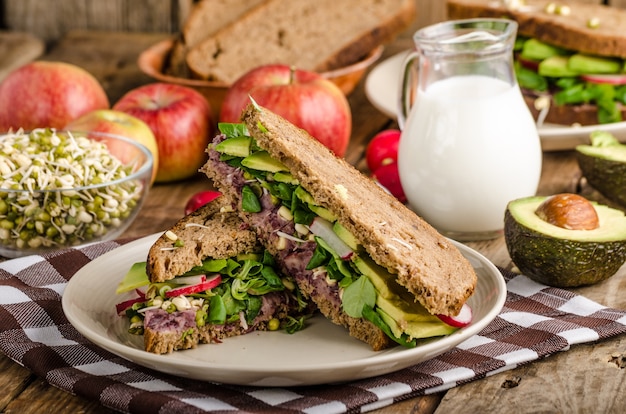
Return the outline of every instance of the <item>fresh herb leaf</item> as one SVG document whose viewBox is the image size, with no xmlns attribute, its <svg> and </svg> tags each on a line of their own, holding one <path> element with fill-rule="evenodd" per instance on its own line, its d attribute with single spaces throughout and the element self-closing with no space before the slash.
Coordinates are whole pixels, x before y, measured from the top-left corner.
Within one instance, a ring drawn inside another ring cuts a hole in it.
<svg viewBox="0 0 626 414">
<path fill-rule="evenodd" d="M 219 123 L 218 128 L 220 132 L 230 138 L 241 136 L 249 136 L 249 134 L 246 125 L 242 123 Z"/>
<path fill-rule="evenodd" d="M 361 276 L 346 288 L 345 289 L 342 296 L 342 306 L 344 311 L 350 316 L 357 318 L 363 317 L 362 313 L 365 306 L 374 307 L 376 300 L 376 291 L 371 281 L 365 276 Z"/>
<path fill-rule="evenodd" d="M 262 298 L 255 296 L 249 296 L 246 316 L 246 320 L 248 324 L 252 324 L 254 320 L 258 315 L 262 306 Z"/>
<path fill-rule="evenodd" d="M 209 310 L 207 320 L 209 324 L 224 324 L 226 319 L 227 313 L 226 309 L 225 304 L 221 296 L 217 295 L 211 297 L 209 304 Z"/>
<path fill-rule="evenodd" d="M 260 202 L 258 198 L 250 186 L 244 186 L 242 190 L 242 210 L 246 212 L 256 213 L 261 211 L 261 206 Z"/>
<path fill-rule="evenodd" d="M 287 333 L 292 334 L 303 329 L 305 324 L 305 320 L 306 320 L 305 316 L 300 316 L 302 317 L 297 318 L 290 316 L 289 315 L 287 321 L 285 325 L 285 329 Z"/>
<path fill-rule="evenodd" d="M 318 243 L 312 257 L 306 267 L 306 270 L 311 270 L 317 267 L 327 264 L 332 256 L 322 247 Z"/>
</svg>

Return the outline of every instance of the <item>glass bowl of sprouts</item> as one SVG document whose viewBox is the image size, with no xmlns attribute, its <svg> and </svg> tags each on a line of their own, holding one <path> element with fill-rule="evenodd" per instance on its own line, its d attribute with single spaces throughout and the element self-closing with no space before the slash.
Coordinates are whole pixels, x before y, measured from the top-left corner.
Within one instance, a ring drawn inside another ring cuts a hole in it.
<svg viewBox="0 0 626 414">
<path fill-rule="evenodd" d="M 33 254 L 42 254 L 49 251 L 117 238 L 123 233 L 136 217 L 150 188 L 153 169 L 153 158 L 149 150 L 138 142 L 121 136 L 103 133 L 89 132 L 59 131 L 41 128 L 29 132 L 19 131 L 0 134 L 0 256 L 12 258 Z"/>
</svg>

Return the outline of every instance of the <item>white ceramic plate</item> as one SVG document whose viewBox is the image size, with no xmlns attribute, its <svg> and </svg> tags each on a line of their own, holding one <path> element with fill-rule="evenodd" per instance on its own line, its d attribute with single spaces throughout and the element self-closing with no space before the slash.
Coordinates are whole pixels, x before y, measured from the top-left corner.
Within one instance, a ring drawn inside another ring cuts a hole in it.
<svg viewBox="0 0 626 414">
<path fill-rule="evenodd" d="M 408 52 L 402 52 L 383 61 L 372 69 L 368 75 L 365 84 L 365 93 L 371 103 L 380 111 L 391 118 L 396 120 L 397 112 L 399 85 L 399 80 L 402 64 Z M 622 142 L 626 142 L 626 122 L 619 122 L 610 124 L 583 126 L 565 126 L 553 124 L 546 124 L 538 129 L 543 149 L 547 151 L 573 149 L 576 145 L 589 143 L 589 134 L 595 130 L 602 130 L 610 132 Z"/>
<path fill-rule="evenodd" d="M 496 317 L 503 305 L 506 297 L 506 287 L 503 277 L 494 265 L 481 255 L 465 246 L 455 243 L 474 267 L 478 275 L 477 289 L 469 301 L 474 313 L 473 324 L 449 336 L 434 340 L 413 349 L 407 349 L 400 346 L 377 352 L 372 351 L 368 345 L 350 337 L 344 329 L 329 322 L 321 316 L 313 317 L 305 329 L 291 335 L 284 332 L 259 332 L 227 339 L 223 343 L 202 345 L 196 349 L 177 352 L 167 355 L 157 355 L 143 351 L 143 337 L 127 334 L 127 320 L 116 315 L 115 305 L 125 297 L 115 294 L 116 286 L 134 262 L 145 260 L 149 248 L 159 235 L 152 235 L 118 248 L 92 261 L 77 272 L 67 285 L 62 300 L 63 310 L 72 325 L 87 338 L 104 349 L 143 366 L 174 375 L 202 380 L 252 386 L 294 386 L 341 382 L 371 377 L 395 371 L 434 357 L 448 350 L 477 333 Z"/>
</svg>

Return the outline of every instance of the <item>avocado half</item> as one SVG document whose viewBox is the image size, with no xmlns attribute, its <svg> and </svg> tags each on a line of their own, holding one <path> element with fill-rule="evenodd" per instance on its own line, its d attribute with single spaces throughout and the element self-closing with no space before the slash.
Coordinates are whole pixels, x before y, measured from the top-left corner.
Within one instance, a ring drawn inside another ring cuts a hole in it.
<svg viewBox="0 0 626 414">
<path fill-rule="evenodd" d="M 626 145 L 621 144 L 612 134 L 604 131 L 595 131 L 590 134 L 591 145 L 578 145 L 576 148 L 576 155 L 579 166 L 588 183 L 608 199 L 616 203 L 622 207 L 626 207 Z"/>
<path fill-rule="evenodd" d="M 508 203 L 505 213 L 504 233 L 507 248 L 512 260 L 522 273 L 534 280 L 547 285 L 559 287 L 573 287 L 593 284 L 613 276 L 626 260 L 626 217 L 622 211 L 592 202 L 599 219 L 599 227 L 592 230 L 572 230 L 559 227 L 544 221 L 534 212 L 548 197 L 537 196 L 518 199 Z"/>
</svg>

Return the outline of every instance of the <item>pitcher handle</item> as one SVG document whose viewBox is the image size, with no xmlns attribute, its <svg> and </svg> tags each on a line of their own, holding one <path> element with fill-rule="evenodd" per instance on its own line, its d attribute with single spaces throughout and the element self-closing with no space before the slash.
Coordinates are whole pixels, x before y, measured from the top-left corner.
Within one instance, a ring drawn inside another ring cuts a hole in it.
<svg viewBox="0 0 626 414">
<path fill-rule="evenodd" d="M 411 70 L 418 67 L 414 65 L 414 61 L 420 57 L 417 51 L 412 51 L 405 57 L 402 65 L 401 80 L 399 87 L 400 87 L 398 105 L 398 123 L 400 130 L 403 130 L 407 118 L 415 97 L 416 87 L 415 88 L 416 82 L 414 74 L 415 70 Z"/>
</svg>

